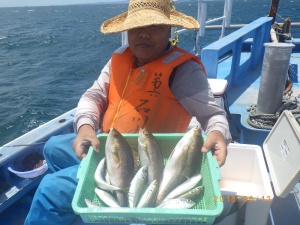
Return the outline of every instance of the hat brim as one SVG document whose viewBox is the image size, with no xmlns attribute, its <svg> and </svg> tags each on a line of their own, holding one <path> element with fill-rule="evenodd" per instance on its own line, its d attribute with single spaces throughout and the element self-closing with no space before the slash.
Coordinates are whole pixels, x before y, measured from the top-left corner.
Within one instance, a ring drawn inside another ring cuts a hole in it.
<svg viewBox="0 0 300 225">
<path fill-rule="evenodd" d="M 148 26 L 153 25 L 169 25 L 173 27 L 182 27 L 188 29 L 199 29 L 200 25 L 197 20 L 192 17 L 186 15 L 173 9 L 170 12 L 170 18 L 169 18 L 162 14 L 156 11 L 150 10 L 144 10 L 141 12 L 137 12 L 132 15 L 128 16 L 127 12 L 121 14 L 110 19 L 105 21 L 101 26 L 101 32 L 105 34 L 117 33 L 125 31 L 136 28 Z"/>
</svg>

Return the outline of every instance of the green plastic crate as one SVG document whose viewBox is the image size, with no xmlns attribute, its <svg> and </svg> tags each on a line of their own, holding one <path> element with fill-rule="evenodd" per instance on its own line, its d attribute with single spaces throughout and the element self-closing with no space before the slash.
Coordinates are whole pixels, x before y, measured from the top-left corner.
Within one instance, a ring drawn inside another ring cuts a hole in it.
<svg viewBox="0 0 300 225">
<path fill-rule="evenodd" d="M 100 134 L 98 137 L 100 141 L 100 154 L 95 153 L 91 147 L 87 155 L 82 161 L 79 168 L 77 176 L 79 180 L 72 204 L 73 209 L 76 214 L 80 215 L 85 223 L 122 224 L 138 223 L 149 224 L 212 224 L 216 217 L 220 215 L 223 209 L 223 202 L 215 201 L 215 196 L 221 196 L 219 184 L 220 176 L 220 170 L 216 160 L 210 152 L 204 154 L 200 170 L 202 176 L 201 185 L 204 185 L 204 193 L 197 199 L 197 203 L 192 209 L 176 209 L 154 208 L 131 208 L 127 207 L 117 208 L 112 208 L 105 205 L 94 192 L 96 185 L 94 181 L 94 175 L 97 165 L 103 157 L 105 152 L 105 146 L 107 134 Z M 183 135 L 178 133 L 170 134 L 153 134 L 159 143 L 166 162 L 171 152 Z M 137 158 L 137 140 L 138 134 L 123 134 L 123 135 L 131 147 Z M 88 208 L 85 202 L 85 198 L 89 199 L 101 205 L 99 208 Z"/>
</svg>

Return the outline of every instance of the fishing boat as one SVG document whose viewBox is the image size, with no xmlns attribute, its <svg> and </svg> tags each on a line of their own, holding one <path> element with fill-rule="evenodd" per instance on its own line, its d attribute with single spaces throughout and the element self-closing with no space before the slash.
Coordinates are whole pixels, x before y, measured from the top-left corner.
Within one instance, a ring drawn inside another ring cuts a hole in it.
<svg viewBox="0 0 300 225">
<path fill-rule="evenodd" d="M 287 21 L 281 24 L 275 22 L 277 8 L 280 0 L 273 0 L 270 9 L 269 16 L 259 18 L 248 24 L 230 24 L 231 11 L 233 0 L 218 0 L 224 2 L 224 15 L 209 21 L 206 15 L 207 0 L 198 0 L 198 20 L 202 25 L 197 35 L 197 39 L 213 28 L 221 30 L 220 39 L 202 48 L 192 43 L 190 51 L 198 55 L 204 64 L 211 87 L 218 102 L 226 111 L 233 139 L 229 147 L 228 159 L 225 165 L 220 168 L 221 175 L 220 185 L 222 196 L 216 196 L 216 200 L 231 204 L 230 210 L 223 219 L 216 224 L 223 225 L 229 224 L 290 225 L 300 224 L 300 189 L 298 172 L 300 167 L 300 153 L 299 130 L 297 106 L 300 89 L 298 74 L 298 69 L 300 65 L 300 38 L 294 37 L 291 31 L 300 27 L 300 23 Z M 0 147 L 0 220 L 3 225 L 23 223 L 31 204 L 34 193 L 42 178 L 47 172 L 46 163 L 39 167 L 36 175 L 31 172 L 19 173 L 14 167 L 15 163 L 20 163 L 30 153 L 42 152 L 45 143 L 51 136 L 74 132 L 73 123 L 76 108 L 67 112 L 31 131 Z M 186 30 L 175 30 L 174 35 L 174 41 L 182 32 Z M 126 33 L 122 33 L 122 44 L 127 44 Z M 230 34 L 224 35 L 226 29 L 235 29 Z M 217 21 L 222 21 L 222 25 L 211 25 Z"/>
</svg>

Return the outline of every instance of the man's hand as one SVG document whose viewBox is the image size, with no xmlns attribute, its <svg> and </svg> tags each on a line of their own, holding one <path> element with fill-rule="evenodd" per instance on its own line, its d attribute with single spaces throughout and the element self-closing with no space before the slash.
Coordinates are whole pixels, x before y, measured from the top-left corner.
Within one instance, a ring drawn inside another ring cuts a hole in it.
<svg viewBox="0 0 300 225">
<path fill-rule="evenodd" d="M 201 150 L 203 152 L 208 152 L 210 148 L 211 149 L 212 149 L 214 157 L 216 158 L 219 165 L 220 166 L 224 165 L 226 159 L 227 153 L 227 145 L 222 133 L 218 131 L 211 131 L 207 136 L 206 141 L 205 141 Z"/>
<path fill-rule="evenodd" d="M 84 125 L 80 127 L 76 138 L 73 144 L 73 148 L 76 155 L 80 160 L 86 156 L 88 151 L 89 147 L 92 146 L 95 152 L 99 153 L 100 151 L 100 143 L 93 128 L 89 125 Z"/>
</svg>

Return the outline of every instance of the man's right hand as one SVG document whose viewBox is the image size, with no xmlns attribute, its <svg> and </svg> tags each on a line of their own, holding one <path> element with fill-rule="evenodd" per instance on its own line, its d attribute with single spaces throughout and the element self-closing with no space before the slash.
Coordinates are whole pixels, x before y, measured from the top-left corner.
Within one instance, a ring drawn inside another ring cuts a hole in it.
<svg viewBox="0 0 300 225">
<path fill-rule="evenodd" d="M 88 152 L 90 146 L 92 146 L 95 152 L 99 153 L 100 151 L 100 143 L 93 128 L 89 125 L 84 125 L 79 128 L 78 133 L 73 144 L 73 148 L 76 155 L 80 160 L 86 156 Z"/>
</svg>

